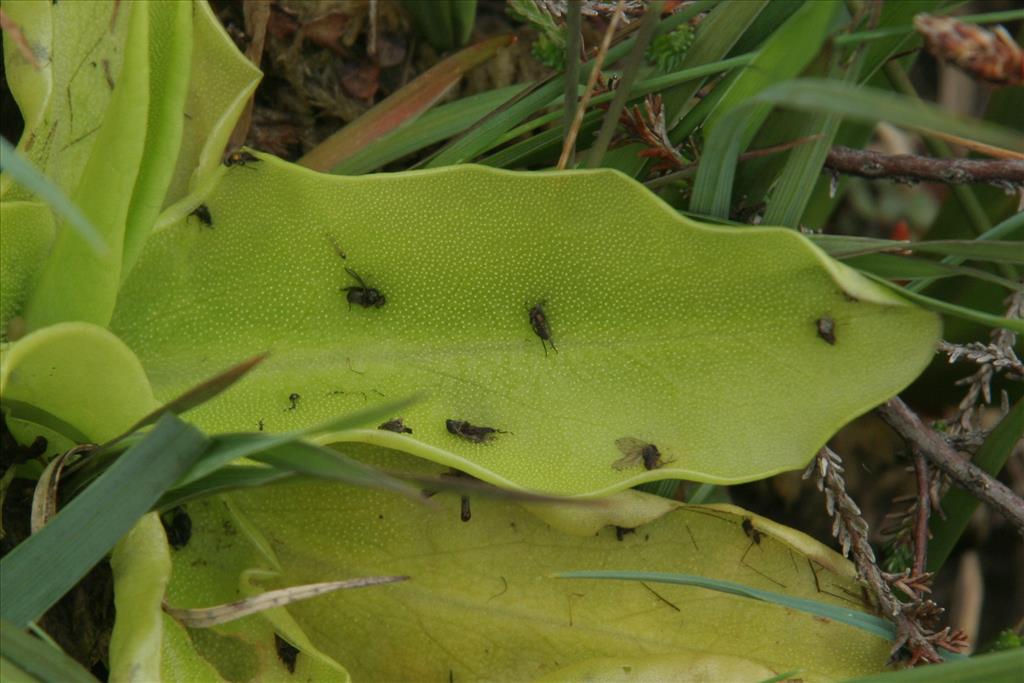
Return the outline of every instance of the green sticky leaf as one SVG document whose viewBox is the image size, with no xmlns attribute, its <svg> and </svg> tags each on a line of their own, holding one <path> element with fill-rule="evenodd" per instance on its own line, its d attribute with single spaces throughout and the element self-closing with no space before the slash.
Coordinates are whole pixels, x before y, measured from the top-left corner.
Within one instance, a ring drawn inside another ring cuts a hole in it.
<svg viewBox="0 0 1024 683">
<path fill-rule="evenodd" d="M 554 529 L 514 503 L 471 496 L 471 519 L 461 522 L 459 494 L 438 493 L 431 508 L 393 496 L 324 484 L 302 484 L 228 495 L 226 508 L 213 500 L 188 506 L 195 529 L 189 545 L 177 552 L 167 601 L 176 608 L 215 604 L 236 595 L 238 575 L 253 576 L 263 569 L 263 590 L 302 583 L 392 573 L 410 575 L 405 583 L 333 594 L 290 606 L 288 613 L 318 649 L 349 669 L 356 680 L 463 678 L 485 669 L 492 680 L 529 680 L 596 657 L 628 657 L 646 665 L 668 655 L 737 657 L 776 671 L 804 669 L 806 681 L 832 680 L 883 670 L 889 641 L 825 617 L 808 615 L 775 605 L 691 587 L 557 579 L 553 573 L 603 566 L 627 566 L 642 571 L 676 571 L 703 575 L 873 615 L 863 603 L 852 565 L 805 535 L 730 506 L 686 506 L 636 492 L 625 494 L 632 533 L 580 524 L 579 536 Z M 409 457 L 363 448 L 359 457 L 385 469 L 436 473 L 440 468 Z M 760 533 L 757 544 L 742 530 L 744 518 Z M 666 679 L 681 680 L 684 656 Z M 595 507 L 591 514 L 608 525 L 608 510 Z M 586 508 L 574 506 L 574 515 L 587 515 Z M 396 651 L 395 638 L 407 646 Z M 607 501 L 617 508 L 618 494 Z M 472 621 L 472 633 L 461 626 Z"/>
<path fill-rule="evenodd" d="M 226 145 L 237 120 L 262 77 L 261 72 L 239 51 L 218 20 L 208 2 L 197 2 L 189 6 L 192 11 L 192 51 L 188 88 L 184 105 L 181 141 L 173 174 L 164 204 L 168 206 L 192 194 L 204 194 L 219 170 Z M 196 202 L 185 211 L 193 209 Z"/>
<path fill-rule="evenodd" d="M 170 554 L 166 534 L 157 513 L 150 513 L 143 516 L 125 537 L 115 547 L 110 560 L 114 583 L 114 605 L 117 616 L 111 636 L 109 651 L 110 680 L 159 680 L 160 674 L 163 625 L 162 603 L 171 572 Z"/>
<path fill-rule="evenodd" d="M 5 14 L 18 25 L 37 61 L 35 65 L 27 62 L 13 40 L 4 40 L 5 67 L 12 93 L 25 117 L 26 126 L 17 149 L 65 194 L 76 198 L 75 191 L 86 176 L 85 167 L 94 152 L 102 150 L 108 162 L 112 148 L 105 148 L 98 135 L 118 84 L 126 74 L 122 73 L 126 56 L 125 43 L 133 11 L 129 5 L 111 0 L 98 0 L 90 2 L 44 3 L 28 2 L 4 3 Z M 1 189 L 5 199 L 28 198 L 26 192 L 10 185 L 6 177 Z M 127 137 L 134 131 L 124 130 Z"/>
<path fill-rule="evenodd" d="M 98 444 L 116 436 L 157 406 L 145 372 L 138 359 L 122 341 L 106 330 L 86 323 L 62 323 L 31 333 L 14 344 L 5 352 L 0 370 L 0 390 L 5 410 L 15 417 L 36 421 L 69 436 Z"/>
<path fill-rule="evenodd" d="M 636 182 L 610 171 L 520 175 L 478 167 L 358 178 L 318 175 L 266 157 L 258 164 L 230 170 L 207 202 L 217 219 L 212 231 L 183 221 L 155 234 L 122 293 L 112 328 L 138 353 L 162 400 L 257 349 L 271 351 L 270 358 L 230 392 L 194 411 L 195 422 L 211 432 L 249 430 L 260 421 L 273 432 L 297 429 L 373 404 L 424 391 L 428 397 L 403 411 L 412 435 L 362 428 L 327 436 L 336 441 L 376 443 L 456 467 L 492 483 L 573 494 L 597 494 L 669 477 L 731 484 L 801 467 L 838 427 L 904 388 L 931 359 L 939 321 L 828 258 L 793 231 L 760 228 L 743 231 L 709 227 L 681 218 Z M 624 454 L 615 443 L 626 436 L 656 444 L 664 456 L 662 469 L 612 467 Z M 387 297 L 381 308 L 350 305 L 340 288 L 359 286 L 346 267 Z M 489 444 L 474 443 L 448 433 L 448 418 L 503 430 Z M 531 327 L 529 310 L 543 300 L 554 348 L 545 348 Z M 817 322 L 827 317 L 836 323 L 836 345 L 819 336 Z"/>
<path fill-rule="evenodd" d="M 103 326 L 107 324 L 116 298 L 120 280 L 126 221 L 144 150 L 149 102 L 149 61 L 150 17 L 145 5 L 115 5 L 113 11 L 122 13 L 118 21 L 128 25 L 123 46 L 125 60 L 112 95 L 95 132 L 92 150 L 83 167 L 81 181 L 70 194 L 74 202 L 99 230 L 108 248 L 105 254 L 98 255 L 80 234 L 71 230 L 59 230 L 48 260 L 27 306 L 25 316 L 30 330 L 65 321 L 84 321 Z M 96 105 L 88 94 L 77 95 L 72 92 L 68 116 L 78 112 L 94 114 Z M 83 36 L 87 33 L 78 28 L 73 35 Z"/>
<path fill-rule="evenodd" d="M 22 224 L 11 229 L 23 238 L 30 233 L 40 236 L 40 229 L 47 237 L 46 244 L 47 248 L 53 239 L 52 215 L 40 216 L 40 209 L 50 209 L 65 220 L 67 226 L 76 231 L 79 237 L 85 241 L 95 254 L 104 255 L 109 252 L 104 239 L 92 223 L 81 211 L 60 189 L 17 153 L 6 139 L 0 138 L 0 167 L 13 179 L 46 205 L 36 202 L 4 200 L 2 207 L 19 207 L 10 209 L 13 213 L 8 219 Z M 25 263 L 17 264 L 18 269 L 30 268 L 37 272 L 45 261 L 45 252 Z M 33 227 L 23 226 L 26 219 Z"/>
<path fill-rule="evenodd" d="M 189 74 L 193 43 L 193 21 L 194 5 L 189 3 L 157 3 L 143 4 L 150 17 L 150 30 L 148 88 L 148 104 L 145 125 L 144 153 L 126 217 L 121 278 L 125 277 L 135 262 L 162 206 L 174 172 L 177 155 L 181 146 L 185 119 L 182 115 L 189 86 Z"/>
<path fill-rule="evenodd" d="M 42 203 L 19 201 L 2 201 L 0 205 L 0 333 L 5 341 L 9 336 L 7 326 L 12 317 L 20 312 L 31 290 L 55 234 L 53 215 L 49 207 Z"/>
</svg>

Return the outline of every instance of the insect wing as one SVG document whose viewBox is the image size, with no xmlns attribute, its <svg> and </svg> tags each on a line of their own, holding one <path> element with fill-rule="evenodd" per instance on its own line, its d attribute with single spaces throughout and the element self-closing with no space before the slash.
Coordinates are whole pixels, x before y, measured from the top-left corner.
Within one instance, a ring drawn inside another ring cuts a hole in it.
<svg viewBox="0 0 1024 683">
<path fill-rule="evenodd" d="M 616 446 L 623 455 L 623 457 L 612 464 L 613 468 L 618 470 L 625 469 L 637 463 L 642 457 L 644 448 L 649 444 L 633 437 L 623 437 L 615 440 Z"/>
</svg>

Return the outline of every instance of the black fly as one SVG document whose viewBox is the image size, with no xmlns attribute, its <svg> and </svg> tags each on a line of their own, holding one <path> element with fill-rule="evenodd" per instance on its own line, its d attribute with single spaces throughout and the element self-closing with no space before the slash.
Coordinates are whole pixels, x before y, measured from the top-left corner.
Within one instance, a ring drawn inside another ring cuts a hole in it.
<svg viewBox="0 0 1024 683">
<path fill-rule="evenodd" d="M 459 437 L 475 443 L 485 443 L 492 439 L 496 433 L 506 433 L 499 429 L 483 426 L 477 426 L 465 421 L 450 419 L 446 419 L 446 425 L 447 431 L 452 434 Z"/>
<path fill-rule="evenodd" d="M 632 437 L 622 437 L 614 442 L 624 457 L 612 464 L 614 469 L 624 469 L 641 460 L 646 470 L 658 469 L 665 464 L 658 449 L 654 444 L 648 443 Z"/>
<path fill-rule="evenodd" d="M 817 335 L 824 341 L 831 345 L 835 345 L 836 341 L 835 330 L 836 325 L 834 320 L 827 316 L 823 316 L 816 321 Z"/>
<path fill-rule="evenodd" d="M 289 397 L 290 407 L 286 409 L 292 411 L 296 409 L 298 403 L 302 396 L 298 393 L 292 393 Z"/>
<path fill-rule="evenodd" d="M 290 673 L 294 673 L 296 665 L 297 658 L 300 653 L 299 650 L 275 633 L 275 649 L 279 659 Z"/>
<path fill-rule="evenodd" d="M 258 162 L 262 161 L 259 158 L 248 152 L 243 150 L 237 150 L 227 155 L 224 160 L 224 165 L 228 167 L 239 166 L 244 166 L 249 163 Z"/>
<path fill-rule="evenodd" d="M 403 418 L 399 417 L 390 420 L 378 426 L 377 429 L 390 431 L 398 433 L 405 433 L 412 434 L 413 430 L 404 424 Z"/>
<path fill-rule="evenodd" d="M 379 290 L 367 286 L 364 280 L 352 269 L 346 266 L 345 271 L 360 284 L 341 288 L 341 291 L 346 291 L 346 297 L 349 305 L 356 304 L 364 308 L 379 307 L 385 306 L 386 298 Z"/>
<path fill-rule="evenodd" d="M 761 533 L 754 527 L 750 518 L 743 518 L 741 525 L 744 532 L 751 540 L 754 544 L 759 545 L 761 541 Z"/>
<path fill-rule="evenodd" d="M 547 355 L 547 345 L 550 344 L 551 348 L 557 352 L 557 348 L 551 338 L 550 328 L 546 313 L 543 307 L 545 302 L 541 301 L 528 310 L 529 320 L 532 328 L 535 333 L 540 339 L 546 355 Z"/>
<path fill-rule="evenodd" d="M 176 507 L 169 512 L 170 520 L 162 520 L 168 541 L 171 547 L 176 550 L 184 547 L 189 541 L 191 537 L 192 525 L 189 515 L 180 507 Z"/>
<path fill-rule="evenodd" d="M 206 204 L 201 204 L 188 215 L 195 216 L 205 227 L 212 228 L 213 224 L 212 217 L 209 209 Z"/>
</svg>

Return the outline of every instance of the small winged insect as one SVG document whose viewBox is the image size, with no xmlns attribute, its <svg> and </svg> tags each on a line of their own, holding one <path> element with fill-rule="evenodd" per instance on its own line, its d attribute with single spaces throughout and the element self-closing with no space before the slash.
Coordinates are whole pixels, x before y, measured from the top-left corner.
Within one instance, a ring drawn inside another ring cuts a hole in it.
<svg viewBox="0 0 1024 683">
<path fill-rule="evenodd" d="M 189 515 L 180 507 L 171 509 L 169 519 L 165 518 L 161 520 L 164 526 L 168 542 L 175 550 L 180 549 L 187 545 L 191 537 L 192 525 Z"/>
<path fill-rule="evenodd" d="M 368 287 L 362 277 L 352 269 L 346 266 L 345 271 L 360 284 L 341 288 L 341 291 L 345 291 L 350 308 L 352 304 L 356 304 L 364 308 L 381 307 L 385 305 L 386 299 L 384 295 L 378 290 L 374 288 Z"/>
<path fill-rule="evenodd" d="M 834 320 L 827 316 L 823 316 L 816 321 L 817 335 L 824 341 L 831 345 L 835 345 L 836 341 L 835 330 L 836 325 Z"/>
<path fill-rule="evenodd" d="M 462 522 L 468 522 L 471 518 L 471 510 L 470 499 L 468 495 L 462 495 L 460 501 L 461 504 L 460 509 L 460 518 Z"/>
<path fill-rule="evenodd" d="M 465 421 L 450 419 L 446 419 L 446 425 L 447 431 L 452 434 L 459 437 L 475 443 L 485 443 L 491 440 L 497 433 L 507 433 L 499 429 L 483 426 L 477 426 Z"/>
<path fill-rule="evenodd" d="M 205 227 L 212 228 L 213 226 L 212 216 L 209 209 L 206 204 L 201 204 L 188 215 L 195 216 Z"/>
<path fill-rule="evenodd" d="M 301 651 L 283 639 L 275 633 L 275 647 L 277 655 L 280 660 L 290 673 L 294 673 L 298 656 Z"/>
<path fill-rule="evenodd" d="M 545 302 L 541 301 L 529 309 L 529 320 L 532 328 L 535 333 L 540 339 L 546 356 L 548 344 L 557 352 L 557 348 L 551 338 L 550 326 L 547 317 L 547 315 L 543 307 Z"/>
<path fill-rule="evenodd" d="M 405 433 L 412 434 L 413 430 L 409 427 L 405 425 L 403 418 L 399 417 L 390 420 L 378 426 L 378 428 L 376 429 L 390 431 L 398 433 Z"/>
<path fill-rule="evenodd" d="M 288 398 L 290 403 L 290 407 L 286 409 L 292 411 L 297 409 L 298 403 L 302 396 L 298 393 L 292 393 Z"/>
<path fill-rule="evenodd" d="M 224 165 L 228 167 L 239 166 L 245 166 L 250 163 L 254 163 L 262 161 L 259 158 L 248 152 L 243 150 L 237 150 L 228 154 L 224 160 Z"/>
<path fill-rule="evenodd" d="M 750 518 L 744 518 L 741 524 L 743 530 L 746 536 L 748 536 L 754 544 L 759 545 L 761 541 L 761 533 L 754 526 Z"/>
<path fill-rule="evenodd" d="M 645 469 L 650 470 L 658 469 L 667 463 L 663 460 L 660 452 L 655 445 L 632 437 L 623 437 L 615 440 L 616 447 L 623 453 L 623 457 L 613 464 L 613 468 L 619 470 L 627 468 L 641 461 Z"/>
</svg>

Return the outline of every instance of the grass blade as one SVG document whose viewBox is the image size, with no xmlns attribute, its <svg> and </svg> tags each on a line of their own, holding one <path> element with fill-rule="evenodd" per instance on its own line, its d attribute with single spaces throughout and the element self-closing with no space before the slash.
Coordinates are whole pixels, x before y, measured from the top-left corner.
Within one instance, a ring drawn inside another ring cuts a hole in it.
<svg viewBox="0 0 1024 683">
<path fill-rule="evenodd" d="M 690 68 L 722 60 L 729 52 L 755 19 L 768 4 L 767 0 L 750 0 L 740 3 L 721 3 L 712 10 L 701 23 L 693 44 L 687 51 L 679 70 L 684 71 Z M 664 106 L 667 126 L 671 131 L 683 116 L 690 101 L 705 81 L 703 79 L 674 86 L 663 93 Z"/>
<path fill-rule="evenodd" d="M 571 578 L 646 581 L 698 587 L 762 601 L 834 620 L 858 628 L 890 641 L 894 635 L 894 629 L 891 623 L 873 615 L 807 599 L 795 597 L 754 588 L 733 582 L 692 575 L 651 572 L 602 570 L 598 571 L 574 571 L 555 574 L 559 578 Z"/>
<path fill-rule="evenodd" d="M 993 328 L 1004 328 L 1024 335 L 1024 321 L 1017 319 L 1010 319 L 963 307 L 943 301 L 909 290 L 870 273 L 864 273 L 865 276 L 882 285 L 909 300 L 929 310 L 975 322 Z"/>
<path fill-rule="evenodd" d="M 285 445 L 299 443 L 301 439 L 316 434 L 341 431 L 366 425 L 399 413 L 416 399 L 407 399 L 364 410 L 296 431 L 275 434 L 258 432 L 252 433 L 223 434 L 213 437 L 212 446 L 181 480 L 177 485 L 184 486 L 210 474 L 224 466 L 238 459 L 253 456 Z M 366 467 L 351 460 L 352 467 L 364 468 Z M 382 485 L 386 475 L 380 474 Z"/>
<path fill-rule="evenodd" d="M 29 676 L 33 680 L 42 683 L 98 683 L 96 679 L 75 660 L 60 650 L 42 640 L 22 631 L 5 619 L 0 624 L 0 649 L 4 662 L 4 679 L 17 680 L 15 672 L 8 669 L 8 665 Z"/>
<path fill-rule="evenodd" d="M 156 422 L 163 414 L 168 413 L 180 415 L 212 399 L 230 387 L 263 361 L 269 355 L 264 353 L 252 357 L 199 384 L 142 418 L 123 434 L 104 446 L 108 446 L 137 431 Z"/>
<path fill-rule="evenodd" d="M 979 502 L 967 491 L 954 487 L 942 498 L 941 507 L 945 514 L 944 519 L 933 515 L 930 526 L 932 537 L 928 544 L 927 571 L 937 572 L 943 565 L 966 528 Z M 991 432 L 975 455 L 973 462 L 991 475 L 997 475 L 1024 435 L 1024 399 L 1019 399 L 1009 412 Z"/>
<path fill-rule="evenodd" d="M 850 266 L 891 280 L 904 280 L 931 279 L 962 276 L 993 283 L 1012 291 L 1021 291 L 1024 286 L 1014 281 L 996 275 L 985 270 L 889 254 L 871 254 L 846 259 L 845 263 Z"/>
<path fill-rule="evenodd" d="M 0 137 L 0 169 L 7 172 L 24 187 L 42 200 L 67 221 L 91 247 L 97 256 L 107 255 L 108 247 L 98 230 L 77 206 L 54 184 L 49 181 L 41 172 L 20 156 L 12 145 L 4 138 Z"/>
<path fill-rule="evenodd" d="M 334 167 L 388 133 L 412 121 L 438 101 L 469 70 L 494 56 L 498 50 L 515 42 L 515 36 L 505 35 L 489 39 L 462 50 L 443 60 L 385 99 L 351 123 L 329 137 L 300 159 L 299 164 L 318 171 L 327 171 Z"/>
<path fill-rule="evenodd" d="M 814 243 L 835 258 L 842 259 L 874 253 L 910 251 L 961 257 L 956 261 L 943 261 L 947 265 L 954 265 L 965 260 L 972 260 L 1024 264 L 1024 251 L 1019 243 L 1008 241 L 986 241 L 981 238 L 974 240 L 939 240 L 915 242 L 907 242 L 870 238 L 835 235 L 813 235 L 806 235 Z M 1020 227 L 1024 227 L 1024 220 L 1017 220 Z M 1017 214 L 1023 218 L 1024 214 Z"/>
<path fill-rule="evenodd" d="M 872 676 L 848 679 L 842 683 L 989 683 L 1018 681 L 1024 666 L 1024 649 L 1017 648 L 1009 651 L 980 655 L 946 663 L 886 672 Z"/>
<path fill-rule="evenodd" d="M 619 119 L 641 67 L 644 63 L 646 50 L 654 34 L 665 0 L 652 0 L 648 5 L 622 73 L 620 82 L 615 92 L 615 96 L 605 114 L 603 122 L 596 139 L 587 156 L 586 167 L 591 168 L 599 167 L 619 123 Z"/>
<path fill-rule="evenodd" d="M 332 168 L 331 173 L 343 175 L 360 175 L 374 170 L 386 164 L 464 132 L 476 121 L 505 104 L 528 88 L 522 84 L 494 90 L 487 91 L 432 108 L 414 121 L 381 137 Z"/>
<path fill-rule="evenodd" d="M 983 244 L 989 241 L 1016 236 L 1017 232 L 1024 231 L 1024 212 L 1018 212 L 975 238 L 971 243 Z M 951 254 L 943 259 L 943 263 L 956 265 L 971 257 L 961 253 Z M 909 291 L 919 292 L 929 285 L 930 281 L 925 280 L 913 284 L 908 287 Z M 1014 253 L 1011 249 L 1007 253 Z"/>
<path fill-rule="evenodd" d="M 728 216 L 737 159 L 744 143 L 743 133 L 759 120 L 762 105 L 772 105 L 801 110 L 837 114 L 849 119 L 873 123 L 882 120 L 913 130 L 925 132 L 935 130 L 1018 151 L 1024 150 L 1024 142 L 1016 132 L 982 121 L 954 116 L 935 106 L 897 94 L 836 81 L 807 78 L 783 82 L 766 89 L 722 117 L 708 139 L 697 175 L 690 207 L 693 212 L 722 216 Z"/>
<path fill-rule="evenodd" d="M 559 75 L 540 84 L 521 98 L 483 120 L 461 137 L 451 142 L 429 161 L 424 167 L 433 168 L 466 162 L 489 148 L 505 133 L 548 105 L 562 94 L 564 89 L 564 75 Z M 655 33 L 669 31 L 701 12 L 705 11 L 716 4 L 716 0 L 698 0 L 684 9 L 661 21 Z M 626 55 L 633 45 L 633 39 L 628 39 L 610 48 L 605 61 L 610 64 Z M 593 64 L 590 60 L 580 70 L 580 79 L 588 77 Z"/>
<path fill-rule="evenodd" d="M 294 472 L 279 470 L 275 468 L 261 465 L 227 465 L 206 476 L 185 485 L 175 487 L 163 495 L 154 507 L 159 511 L 163 512 L 179 505 L 208 496 L 240 489 L 259 487 L 294 480 L 298 477 Z"/>
<path fill-rule="evenodd" d="M 20 628 L 37 618 L 73 587 L 199 458 L 207 445 L 205 435 L 172 415 L 164 415 L 147 437 L 124 454 L 90 486 L 63 508 L 41 531 L 22 542 L 0 561 L 0 592 L 4 597 L 0 607 L 0 616 Z"/>
<path fill-rule="evenodd" d="M 271 466 L 281 471 L 289 471 L 314 478 L 342 481 L 350 484 L 384 489 L 399 493 L 416 500 L 422 500 L 421 489 L 353 459 L 336 450 L 302 441 L 293 442 L 257 452 L 250 456 L 251 459 Z"/>
<path fill-rule="evenodd" d="M 796 77 L 816 57 L 828 35 L 828 30 L 841 6 L 835 2 L 811 2 L 804 4 L 768 37 L 755 58 L 728 87 L 725 93 L 705 121 L 705 133 L 712 135 L 723 117 L 736 108 L 742 106 L 755 95 L 776 83 Z M 770 112 L 770 106 L 762 105 L 748 110 L 747 125 L 740 131 L 742 138 L 740 148 L 745 149 L 764 120 Z"/>
</svg>

